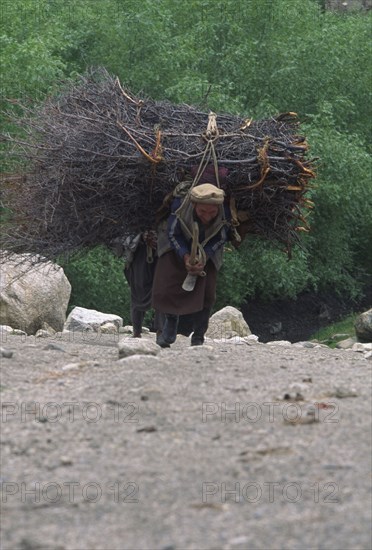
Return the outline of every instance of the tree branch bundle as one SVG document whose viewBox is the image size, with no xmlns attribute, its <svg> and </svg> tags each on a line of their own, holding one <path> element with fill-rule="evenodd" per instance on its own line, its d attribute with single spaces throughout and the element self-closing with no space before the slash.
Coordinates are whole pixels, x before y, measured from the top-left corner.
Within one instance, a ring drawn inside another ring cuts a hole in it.
<svg viewBox="0 0 372 550">
<path fill-rule="evenodd" d="M 204 155 L 207 146 L 214 150 L 219 167 L 228 168 L 228 174 L 222 185 L 228 198 L 234 198 L 237 208 L 249 222 L 249 231 L 267 239 L 284 243 L 288 249 L 298 241 L 299 231 L 308 229 L 303 210 L 312 205 L 305 196 L 310 188 L 309 181 L 314 177 L 313 162 L 306 157 L 308 147 L 304 136 L 298 134 L 299 124 L 293 112 L 266 120 L 254 121 L 227 114 L 217 114 L 217 132 L 208 132 L 208 114 L 188 105 L 174 105 L 170 102 L 139 99 L 123 88 L 118 79 L 99 69 L 82 76 L 77 84 L 69 85 L 56 96 L 48 98 L 40 107 L 24 111 L 22 118 L 16 120 L 22 137 L 7 136 L 13 154 L 29 161 L 27 172 L 17 179 L 3 178 L 4 205 L 11 213 L 2 240 L 2 247 L 13 252 L 35 252 L 50 258 L 100 244 L 109 245 L 116 238 L 130 232 L 138 232 L 154 227 L 157 212 L 166 196 L 178 183 L 190 176 L 190 170 L 201 162 L 213 163 L 213 155 L 206 159 Z"/>
</svg>

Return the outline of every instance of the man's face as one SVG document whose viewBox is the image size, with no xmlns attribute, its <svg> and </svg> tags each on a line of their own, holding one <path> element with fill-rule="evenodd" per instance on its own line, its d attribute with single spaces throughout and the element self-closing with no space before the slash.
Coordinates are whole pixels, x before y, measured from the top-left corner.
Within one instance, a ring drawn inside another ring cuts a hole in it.
<svg viewBox="0 0 372 550">
<path fill-rule="evenodd" d="M 218 214 L 219 210 L 218 205 L 210 204 L 206 204 L 196 203 L 194 206 L 196 215 L 204 225 L 208 225 Z"/>
</svg>

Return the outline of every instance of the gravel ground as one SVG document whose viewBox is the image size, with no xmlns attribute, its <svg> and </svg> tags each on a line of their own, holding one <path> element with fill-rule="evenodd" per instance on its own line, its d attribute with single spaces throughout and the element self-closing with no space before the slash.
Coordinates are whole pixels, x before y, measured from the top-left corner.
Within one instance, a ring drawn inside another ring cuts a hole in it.
<svg viewBox="0 0 372 550">
<path fill-rule="evenodd" d="M 371 416 L 371 361 L 356 352 L 289 345 L 220 341 L 192 349 L 187 338 L 179 335 L 176 344 L 154 356 L 135 356 L 118 360 L 117 335 L 83 335 L 67 333 L 50 338 L 10 336 L 1 345 L 14 354 L 1 362 L 2 429 L 1 444 L 2 517 L 1 546 L 4 550 L 58 549 L 62 550 L 107 549 L 169 550 L 192 549 L 314 549 L 351 550 L 371 549 Z"/>
</svg>

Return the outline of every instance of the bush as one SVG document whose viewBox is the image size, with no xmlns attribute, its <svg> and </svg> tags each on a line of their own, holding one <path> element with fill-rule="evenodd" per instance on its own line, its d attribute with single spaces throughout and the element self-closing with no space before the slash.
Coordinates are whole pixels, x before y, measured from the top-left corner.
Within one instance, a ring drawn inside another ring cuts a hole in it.
<svg viewBox="0 0 372 550">
<path fill-rule="evenodd" d="M 312 230 L 308 238 L 309 267 L 318 288 L 332 287 L 337 290 L 347 291 L 351 296 L 356 296 L 360 291 L 363 280 L 372 273 L 372 252 L 368 243 L 371 233 L 372 190 L 370 177 L 371 171 L 371 160 L 363 142 L 358 135 L 349 134 L 339 131 L 333 116 L 332 104 L 327 103 L 322 106 L 318 115 L 312 117 L 311 124 L 306 126 L 306 133 L 312 146 L 312 153 L 321 158 L 313 196 L 315 207 L 312 217 Z"/>
<path fill-rule="evenodd" d="M 307 252 L 296 246 L 292 252 L 292 259 L 288 260 L 287 254 L 274 244 L 255 237 L 248 237 L 238 250 L 231 250 L 226 253 L 224 263 L 220 273 L 218 282 L 216 308 L 232 305 L 239 308 L 245 299 L 258 296 L 264 300 L 294 298 L 312 283 L 312 276 L 309 271 L 307 263 Z"/>
<path fill-rule="evenodd" d="M 372 229 L 369 143 L 371 126 L 370 75 L 371 62 L 369 38 L 371 14 L 344 15 L 322 10 L 322 0 L 279 0 L 272 2 L 257 0 L 190 0 L 186 2 L 162 1 L 107 0 L 103 3 L 86 0 L 14 0 L 5 3 L 0 24 L 2 51 L 2 97 L 37 101 L 51 91 L 60 77 L 71 78 L 89 66 L 103 64 L 136 94 L 143 93 L 157 99 L 198 104 L 204 109 L 240 113 L 257 118 L 265 118 L 278 112 L 295 111 L 307 122 L 303 129 L 312 148 L 310 153 L 321 158 L 313 197 L 315 208 L 310 220 L 312 231 L 304 240 L 304 250 L 295 250 L 291 261 L 271 244 L 251 238 L 238 251 L 228 252 L 219 278 L 217 305 L 222 306 L 228 303 L 239 306 L 246 297 L 261 296 L 266 298 L 291 297 L 305 288 L 322 289 L 329 287 L 355 296 L 360 290 L 362 282 L 372 271 L 372 250 L 369 242 Z M 122 273 L 122 263 L 101 248 L 73 260 L 65 268 L 73 286 L 72 303 L 117 313 L 129 320 L 129 291 Z M 10 171 L 14 167 L 3 163 L 3 169 Z"/>
<path fill-rule="evenodd" d="M 78 306 L 118 315 L 123 318 L 124 324 L 130 324 L 130 293 L 128 285 L 123 273 L 124 264 L 122 259 L 118 259 L 107 249 L 103 247 L 98 247 L 67 261 L 60 262 L 72 287 L 72 292 L 69 307 L 69 312 L 73 307 Z"/>
</svg>

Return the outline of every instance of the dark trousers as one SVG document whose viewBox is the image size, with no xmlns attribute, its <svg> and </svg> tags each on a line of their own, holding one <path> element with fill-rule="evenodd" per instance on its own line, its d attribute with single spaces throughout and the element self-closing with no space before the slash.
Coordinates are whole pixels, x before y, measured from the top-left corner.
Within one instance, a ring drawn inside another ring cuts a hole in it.
<svg viewBox="0 0 372 550">
<path fill-rule="evenodd" d="M 204 335 L 208 328 L 211 309 L 210 307 L 206 307 L 200 311 L 193 314 L 193 334 L 191 340 L 192 343 L 199 341 L 204 342 Z"/>
<path fill-rule="evenodd" d="M 191 339 L 191 343 L 204 343 L 204 335 L 208 328 L 211 309 L 210 307 L 206 307 L 201 310 L 192 314 L 192 318 L 193 334 Z M 179 316 L 172 314 L 166 314 L 163 335 L 166 341 L 173 343 L 176 339 Z"/>
<path fill-rule="evenodd" d="M 133 332 L 134 336 L 139 336 L 142 331 L 143 322 L 144 318 L 146 312 L 138 310 L 135 305 L 131 304 L 131 319 L 133 328 Z M 157 332 L 161 332 L 163 327 L 164 319 L 164 314 L 155 309 L 154 320 L 154 327 Z"/>
</svg>

